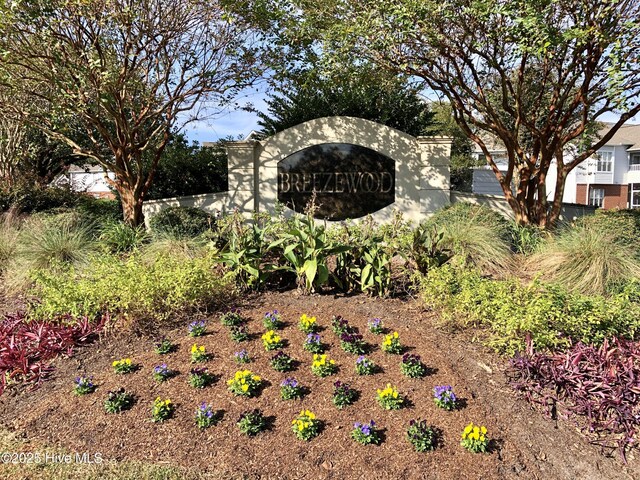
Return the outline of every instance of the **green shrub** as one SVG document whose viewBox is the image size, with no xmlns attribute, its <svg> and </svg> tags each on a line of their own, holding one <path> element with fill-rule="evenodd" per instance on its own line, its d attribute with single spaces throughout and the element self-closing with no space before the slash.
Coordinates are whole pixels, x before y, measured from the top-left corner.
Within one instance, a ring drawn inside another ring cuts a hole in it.
<svg viewBox="0 0 640 480">
<path fill-rule="evenodd" d="M 17 256 L 20 264 L 30 270 L 39 269 L 48 269 L 52 267 L 63 265 L 78 265 L 87 263 L 91 255 L 98 249 L 93 237 L 94 226 L 86 223 L 79 219 L 77 215 L 72 212 L 62 214 L 34 216 L 23 225 L 18 239 Z"/>
<path fill-rule="evenodd" d="M 170 207 L 156 214 L 150 221 L 151 231 L 156 235 L 168 234 L 175 237 L 183 237 L 181 238 L 195 237 L 214 227 L 215 223 L 215 218 L 210 214 L 200 209 L 189 207 Z"/>
<path fill-rule="evenodd" d="M 576 222 L 577 227 L 589 228 L 609 233 L 613 240 L 618 243 L 634 247 L 636 251 L 636 255 L 640 253 L 638 246 L 637 240 L 640 236 L 640 210 L 605 210 L 599 209 L 594 214 L 581 217 Z"/>
<path fill-rule="evenodd" d="M 16 255 L 19 235 L 19 229 L 18 222 L 10 218 L 6 215 L 2 215 L 0 218 L 0 274 L 4 271 L 9 263 L 14 257 Z"/>
<path fill-rule="evenodd" d="M 510 228 L 511 242 L 513 251 L 520 254 L 527 255 L 532 254 L 539 250 L 544 243 L 546 237 L 542 229 L 532 225 L 519 225 L 514 222 L 510 222 Z"/>
<path fill-rule="evenodd" d="M 16 208 L 22 213 L 28 214 L 38 212 L 53 210 L 61 208 L 71 208 L 76 206 L 78 202 L 84 195 L 73 191 L 67 188 L 50 187 L 29 185 L 26 184 L 15 187 L 10 191 L 4 194 L 0 207 L 5 211 L 12 207 Z"/>
<path fill-rule="evenodd" d="M 611 297 L 589 296 L 571 293 L 559 285 L 545 284 L 535 281 L 525 286 L 516 279 L 494 280 L 483 277 L 477 271 L 458 269 L 447 265 L 431 270 L 420 279 L 420 289 L 422 298 L 428 306 L 441 310 L 443 322 L 460 327 L 472 325 L 485 328 L 487 334 L 486 343 L 500 353 L 513 354 L 524 349 L 526 335 L 529 333 L 537 349 L 550 349 L 566 347 L 573 341 L 600 344 L 604 339 L 616 336 L 633 339 L 640 335 L 640 304 L 633 301 L 638 291 L 638 285 L 625 287 L 622 292 Z"/>
<path fill-rule="evenodd" d="M 78 200 L 76 208 L 81 217 L 92 223 L 99 225 L 104 225 L 116 222 L 123 221 L 123 215 L 122 206 L 119 200 L 104 199 L 83 195 Z"/>
<path fill-rule="evenodd" d="M 540 273 L 544 278 L 564 285 L 568 290 L 585 294 L 605 294 L 612 284 L 625 282 L 631 279 L 640 277 L 640 260 L 637 256 L 637 247 L 621 239 L 615 232 L 601 229 L 603 226 L 587 225 L 564 229 L 555 237 L 546 242 L 539 254 L 534 255 L 529 262 L 529 268 Z"/>
<path fill-rule="evenodd" d="M 232 279 L 213 267 L 213 259 L 209 256 L 187 259 L 168 256 L 158 256 L 153 263 L 144 262 L 137 254 L 123 260 L 115 256 L 103 255 L 95 258 L 84 270 L 70 268 L 62 273 L 54 273 L 44 270 L 36 272 L 33 293 L 40 301 L 31 306 L 31 315 L 37 318 L 44 318 L 67 313 L 77 316 L 95 317 L 103 312 L 110 312 L 111 316 L 130 320 L 149 319 L 163 319 L 188 314 L 199 308 L 205 308 L 222 300 L 226 300 L 232 295 Z"/>
<path fill-rule="evenodd" d="M 510 269 L 511 252 L 509 240 L 508 221 L 500 215 L 487 207 L 465 203 L 456 203 L 437 212 L 422 224 L 421 228 L 425 231 L 435 230 L 437 234 L 437 250 L 450 257 L 449 261 L 458 265 L 474 266 L 486 273 L 502 273 Z"/>
<path fill-rule="evenodd" d="M 101 229 L 99 240 L 102 246 L 110 253 L 123 253 L 132 251 L 143 243 L 147 238 L 147 233 L 143 226 L 134 228 L 122 222 L 116 222 L 112 221 L 104 225 Z"/>
</svg>

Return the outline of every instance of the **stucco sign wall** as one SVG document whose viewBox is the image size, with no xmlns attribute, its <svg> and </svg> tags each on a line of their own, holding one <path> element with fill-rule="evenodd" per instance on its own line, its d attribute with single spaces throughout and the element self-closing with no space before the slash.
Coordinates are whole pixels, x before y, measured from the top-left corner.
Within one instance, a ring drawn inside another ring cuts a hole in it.
<svg viewBox="0 0 640 480">
<path fill-rule="evenodd" d="M 309 203 L 314 201 L 316 218 L 331 221 L 362 218 L 370 213 L 379 222 L 390 220 L 395 210 L 400 210 L 408 220 L 418 221 L 450 203 L 450 155 L 451 139 L 442 137 L 413 137 L 394 129 L 367 120 L 350 117 L 326 117 L 303 123 L 261 141 L 230 142 L 227 146 L 228 158 L 229 190 L 226 195 L 218 194 L 209 201 L 201 197 L 196 205 L 206 210 L 226 212 L 237 210 L 248 215 L 257 212 L 275 212 L 277 203 L 284 204 L 291 215 L 303 212 Z M 146 207 L 145 216 L 178 201 L 184 206 L 184 198 L 157 202 Z"/>
</svg>

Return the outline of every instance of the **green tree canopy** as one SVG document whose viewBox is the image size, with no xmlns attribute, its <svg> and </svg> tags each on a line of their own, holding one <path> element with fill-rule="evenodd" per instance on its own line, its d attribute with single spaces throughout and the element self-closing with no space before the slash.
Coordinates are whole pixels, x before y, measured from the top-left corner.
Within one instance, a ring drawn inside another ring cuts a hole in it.
<svg viewBox="0 0 640 480">
<path fill-rule="evenodd" d="M 481 148 L 497 178 L 518 222 L 523 224 L 552 225 L 558 220 L 567 175 L 579 164 L 591 156 L 610 139 L 623 123 L 639 112 L 640 80 L 640 2 L 633 0 L 556 1 L 547 0 L 390 0 L 383 2 L 367 0 L 295 0 L 293 6 L 280 4 L 278 24 L 289 26 L 288 42 L 302 36 L 327 52 L 339 56 L 347 53 L 387 69 L 422 79 L 427 87 L 450 103 L 456 122 L 465 134 Z M 502 172 L 492 157 L 491 144 L 495 142 L 502 143 L 507 151 L 508 165 L 506 172 Z M 597 137 L 592 134 L 606 114 L 618 114 L 619 118 L 605 136 Z M 558 169 L 555 192 L 547 192 L 547 177 L 551 168 Z"/>
<path fill-rule="evenodd" d="M 0 2 L 0 83 L 11 93 L 0 110 L 12 110 L 51 137 L 65 142 L 77 154 L 115 174 L 112 184 L 121 198 L 125 220 L 133 226 L 142 222 L 142 204 L 151 186 L 158 164 L 174 130 L 226 103 L 262 73 L 263 56 L 256 54 L 265 46 L 241 17 L 230 14 L 221 1 L 178 0 L 26 0 L 17 2 Z M 69 124 L 79 125 L 88 143 L 80 142 L 73 132 L 66 129 Z M 28 103 L 16 102 L 14 98 L 27 98 Z"/>
</svg>

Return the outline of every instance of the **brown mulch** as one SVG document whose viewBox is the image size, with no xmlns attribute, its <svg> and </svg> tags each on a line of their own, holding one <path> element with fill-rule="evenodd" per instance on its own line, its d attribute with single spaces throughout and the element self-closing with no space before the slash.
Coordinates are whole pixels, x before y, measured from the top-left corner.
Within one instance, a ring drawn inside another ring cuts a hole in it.
<svg viewBox="0 0 640 480">
<path fill-rule="evenodd" d="M 604 457 L 575 431 L 570 423 L 555 423 L 541 416 L 513 394 L 502 374 L 504 362 L 462 336 L 452 336 L 433 327 L 433 315 L 423 311 L 412 301 L 374 299 L 362 296 L 300 296 L 294 292 L 258 294 L 244 300 L 241 313 L 250 319 L 249 328 L 254 340 L 238 344 L 232 341 L 216 315 L 208 322 L 208 335 L 194 340 L 215 354 L 206 366 L 219 377 L 215 384 L 200 391 L 186 384 L 192 339 L 186 335 L 186 326 L 170 331 L 159 331 L 179 345 L 178 351 L 162 357 L 153 352 L 153 338 L 131 334 L 104 339 L 69 359 L 58 360 L 54 377 L 35 392 L 8 392 L 0 398 L 0 423 L 23 434 L 34 444 L 60 446 L 73 452 L 100 452 L 105 460 L 137 460 L 259 478 L 432 478 L 436 479 L 517 478 L 561 479 L 639 478 L 632 458 L 629 466 L 623 466 L 617 458 Z M 371 376 L 357 376 L 354 371 L 355 356 L 344 352 L 330 329 L 331 315 L 343 315 L 375 347 L 370 356 L 384 371 Z M 373 317 L 381 317 L 387 327 L 398 331 L 409 352 L 419 354 L 431 371 L 424 379 L 409 379 L 400 374 L 401 356 L 384 354 L 379 347 L 382 337 L 367 332 L 366 321 Z M 264 352 L 260 336 L 264 331 L 261 320 L 265 311 L 279 309 L 287 323 L 280 335 L 290 342 L 285 351 L 302 363 L 295 372 L 278 373 L 268 365 L 273 352 Z M 318 316 L 323 342 L 329 344 L 328 356 L 340 366 L 339 374 L 322 379 L 310 374 L 310 355 L 301 348 L 306 335 L 297 329 L 297 321 L 302 313 Z M 227 391 L 226 382 L 239 367 L 233 360 L 233 353 L 245 347 L 255 360 L 247 366 L 268 382 L 258 398 L 237 398 Z M 424 418 L 441 432 L 438 448 L 430 453 L 416 453 L 406 439 L 406 427 L 413 418 Z M 493 440 L 490 454 L 471 454 L 459 446 L 460 432 L 470 421 L 486 425 Z M 291 430 L 291 421 L 302 408 L 311 409 L 325 424 L 323 432 L 309 443 L 297 440 Z M 252 439 L 241 434 L 235 423 L 241 412 L 258 407 L 272 420 L 271 428 Z M 349 437 L 354 422 L 374 419 L 384 430 L 384 442 L 379 446 L 360 446 Z M 107 392 L 122 386 L 136 394 L 136 402 L 131 410 L 113 416 L 105 413 L 102 405 Z M 383 411 L 375 400 L 375 391 L 390 382 L 410 399 L 410 407 L 395 411 Z M 200 432 L 192 420 L 196 408 L 203 400 L 224 411 L 220 424 Z M 334 380 L 350 383 L 362 393 L 356 404 L 339 411 L 331 401 Z M 451 384 L 464 407 L 449 413 L 436 407 L 432 399 L 433 386 Z M 292 375 L 311 391 L 302 401 L 284 401 L 279 398 L 279 382 Z M 173 417 L 161 425 L 150 422 L 150 408 L 155 397 L 170 398 L 178 406 Z M 93 376 L 99 387 L 95 393 L 78 398 L 71 393 L 73 378 L 82 372 Z M 129 356 L 142 367 L 137 372 L 123 376 L 112 374 L 111 361 Z M 150 377 L 154 366 L 164 362 L 180 374 L 160 385 Z"/>
</svg>

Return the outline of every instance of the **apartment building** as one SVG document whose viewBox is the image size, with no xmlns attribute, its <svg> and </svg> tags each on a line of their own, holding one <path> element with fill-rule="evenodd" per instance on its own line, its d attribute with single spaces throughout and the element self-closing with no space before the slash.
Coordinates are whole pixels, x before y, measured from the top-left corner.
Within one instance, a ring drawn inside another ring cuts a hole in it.
<svg viewBox="0 0 640 480">
<path fill-rule="evenodd" d="M 619 208 L 640 208 L 640 125 L 629 124 L 620 128 L 607 143 L 593 157 L 586 160 L 572 171 L 567 177 L 563 199 L 564 203 L 596 206 L 604 209 Z M 486 166 L 474 168 L 472 192 L 480 194 L 499 195 L 503 194 L 493 172 Z M 499 167 L 506 169 L 506 152 L 498 146 L 494 146 L 493 154 Z M 556 174 L 555 165 L 552 164 L 548 177 L 548 194 L 551 201 L 555 188 Z M 603 136 L 611 125 L 606 125 L 599 133 Z M 484 158 L 483 153 L 478 151 L 479 158 Z"/>
</svg>

